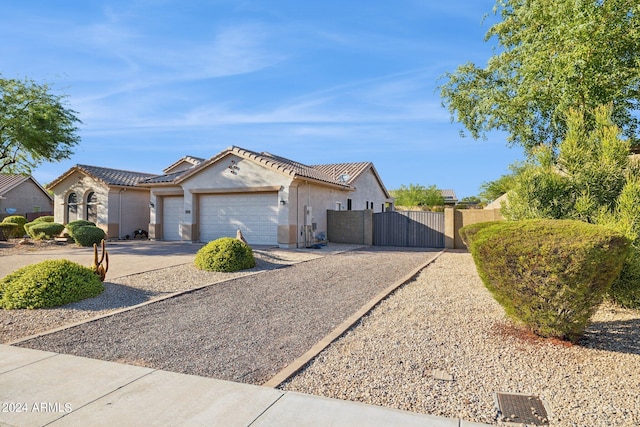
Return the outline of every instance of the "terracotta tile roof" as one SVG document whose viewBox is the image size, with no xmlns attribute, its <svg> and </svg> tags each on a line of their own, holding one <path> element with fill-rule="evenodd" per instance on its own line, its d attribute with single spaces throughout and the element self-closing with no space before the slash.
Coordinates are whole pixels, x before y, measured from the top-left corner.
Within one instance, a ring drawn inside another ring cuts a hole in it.
<svg viewBox="0 0 640 427">
<path fill-rule="evenodd" d="M 130 171 L 107 168 L 85 165 L 76 165 L 76 167 L 91 176 L 109 185 L 122 186 L 135 186 L 141 181 L 149 178 L 157 176 L 157 175 L 147 173 Z"/>
<path fill-rule="evenodd" d="M 314 165 L 313 168 L 322 172 L 338 182 L 345 183 L 350 185 L 364 172 L 373 164 L 370 162 L 358 162 L 356 163 L 344 163 L 328 164 Z"/>
<path fill-rule="evenodd" d="M 47 188 L 53 188 L 75 171 L 80 171 L 91 177 L 111 186 L 122 186 L 133 187 L 145 179 L 151 178 L 158 175 L 148 173 L 129 171 L 109 168 L 78 164 L 70 169 L 51 183 L 47 185 Z"/>
<path fill-rule="evenodd" d="M 169 175 L 171 170 L 177 166 L 184 162 L 191 164 L 193 166 L 191 167 L 196 166 L 201 163 L 205 161 L 206 159 L 201 158 L 193 156 L 184 156 L 163 170 L 163 172 L 164 172 Z"/>
</svg>

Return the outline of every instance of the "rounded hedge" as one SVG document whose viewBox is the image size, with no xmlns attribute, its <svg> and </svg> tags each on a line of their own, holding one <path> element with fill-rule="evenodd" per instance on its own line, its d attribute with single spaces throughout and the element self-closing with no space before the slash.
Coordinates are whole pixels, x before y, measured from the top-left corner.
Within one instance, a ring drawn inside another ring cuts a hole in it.
<svg viewBox="0 0 640 427">
<path fill-rule="evenodd" d="M 34 220 L 33 222 L 37 223 L 44 222 L 53 223 L 54 221 L 54 216 L 46 215 L 45 216 L 41 216 L 35 219 Z"/>
<path fill-rule="evenodd" d="M 467 230 L 461 231 L 470 241 L 470 248 L 480 276 L 497 301 L 504 307 L 507 315 L 523 323 L 536 334 L 545 337 L 554 337 L 576 341 L 583 333 L 591 317 L 620 272 L 629 251 L 630 241 L 621 234 L 604 227 L 572 220 L 529 220 L 525 221 L 505 221 L 488 224 L 469 234 Z"/>
<path fill-rule="evenodd" d="M 19 225 L 14 223 L 6 223 L 2 222 L 1 224 L 0 222 L 0 241 L 5 241 L 11 238 L 14 236 Z"/>
<path fill-rule="evenodd" d="M 200 270 L 224 272 L 232 272 L 251 268 L 255 266 L 255 260 L 251 247 L 245 243 L 237 239 L 228 237 L 224 237 L 208 243 L 196 253 L 195 262 L 195 266 Z"/>
<path fill-rule="evenodd" d="M 75 228 L 73 232 L 73 237 L 76 243 L 81 246 L 93 246 L 94 243 L 99 244 L 106 236 L 104 230 L 94 225 L 86 225 Z"/>
<path fill-rule="evenodd" d="M 97 225 L 93 222 L 85 220 L 77 220 L 69 222 L 66 226 L 66 228 L 70 237 L 73 237 L 75 229 L 76 229 L 83 226 L 95 226 Z"/>
<path fill-rule="evenodd" d="M 25 217 L 18 215 L 13 215 L 5 218 L 1 223 L 7 223 L 16 224 L 17 226 L 12 236 L 7 238 L 18 238 L 23 237 L 26 233 L 24 226 L 28 221 Z"/>
<path fill-rule="evenodd" d="M 28 223 L 24 225 L 25 229 L 27 233 L 31 238 L 39 240 L 48 239 L 52 239 L 55 237 L 60 235 L 65 228 L 62 224 L 45 221 L 38 222 L 34 222 Z"/>
<path fill-rule="evenodd" d="M 0 307 L 6 309 L 30 309 L 50 307 L 55 307 L 99 295 L 105 289 L 99 278 L 91 269 L 70 261 L 62 260 L 48 260 L 19 269 L 0 280 Z"/>
</svg>

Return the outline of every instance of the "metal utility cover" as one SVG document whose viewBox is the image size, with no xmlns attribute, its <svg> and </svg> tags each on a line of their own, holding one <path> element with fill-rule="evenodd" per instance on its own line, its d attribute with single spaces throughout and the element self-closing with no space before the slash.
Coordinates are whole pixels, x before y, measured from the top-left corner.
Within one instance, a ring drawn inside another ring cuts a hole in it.
<svg viewBox="0 0 640 427">
<path fill-rule="evenodd" d="M 498 419 L 502 425 L 511 426 L 549 426 L 548 413 L 543 401 L 539 397 L 523 394 L 496 393 L 495 397 L 498 411 Z"/>
</svg>

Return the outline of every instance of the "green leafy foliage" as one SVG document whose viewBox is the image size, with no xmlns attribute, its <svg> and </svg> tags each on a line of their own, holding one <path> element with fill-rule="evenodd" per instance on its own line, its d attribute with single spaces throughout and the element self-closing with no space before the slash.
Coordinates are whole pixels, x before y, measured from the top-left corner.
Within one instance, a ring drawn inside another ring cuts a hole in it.
<svg viewBox="0 0 640 427">
<path fill-rule="evenodd" d="M 2 114 L 0 114 L 0 171 L 5 172 L 30 174 L 34 168 L 46 161 L 55 162 L 70 158 L 72 149 L 80 140 L 76 124 L 80 122 L 75 112 L 65 106 L 65 96 L 53 94 L 48 85 L 40 85 L 31 80 L 4 79 L 0 75 L 0 102 Z"/>
<path fill-rule="evenodd" d="M 65 227 L 64 225 L 57 223 L 42 221 L 39 222 L 35 221 L 34 222 L 28 223 L 24 225 L 25 229 L 30 237 L 37 240 L 52 239 L 57 236 L 61 234 Z"/>
<path fill-rule="evenodd" d="M 75 229 L 76 229 L 83 226 L 95 226 L 97 225 L 93 222 L 85 220 L 76 220 L 68 223 L 66 226 L 69 236 L 73 238 Z"/>
<path fill-rule="evenodd" d="M 472 63 L 466 63 L 444 77 L 445 81 L 440 87 L 441 98 L 455 120 L 459 121 L 474 138 L 485 137 L 486 133 L 493 130 L 506 131 L 511 144 L 523 146 L 528 152 L 542 143 L 553 148 L 561 141 L 567 131 L 566 114 L 571 108 L 584 113 L 588 130 L 594 128 L 596 119 L 592 113 L 598 105 L 613 103 L 613 119 L 627 137 L 637 144 L 639 118 L 637 114 L 640 91 L 638 79 L 640 64 L 637 60 L 640 50 L 640 7 L 637 1 L 621 0 L 598 1 L 594 0 L 575 1 L 571 0 L 497 0 L 494 11 L 502 20 L 488 29 L 485 41 L 496 40 L 498 45 L 493 56 L 487 60 L 485 67 L 479 67 Z"/>
<path fill-rule="evenodd" d="M 75 227 L 72 236 L 75 241 L 78 245 L 87 247 L 92 246 L 95 244 L 100 244 L 102 240 L 106 237 L 104 230 L 94 225 L 85 225 L 83 226 Z"/>
<path fill-rule="evenodd" d="M 595 113 L 596 127 L 589 131 L 581 114 L 572 110 L 567 117 L 568 128 L 566 137 L 560 144 L 556 153 L 548 147 L 539 147 L 517 176 L 507 202 L 502 209 L 502 215 L 507 219 L 513 220 L 543 218 L 552 219 L 575 219 L 590 223 L 604 225 L 625 234 L 633 243 L 631 252 L 618 279 L 613 283 L 609 294 L 613 301 L 622 306 L 640 308 L 640 199 L 640 167 L 629 159 L 629 142 L 620 138 L 618 129 L 611 119 L 613 112 L 610 106 L 600 106 Z"/>
<path fill-rule="evenodd" d="M 603 299 L 607 291 L 620 272 L 628 252 L 630 242 L 623 234 L 604 227 L 571 220 L 529 220 L 525 221 L 504 221 L 472 226 L 473 230 L 463 228 L 461 232 L 470 242 L 470 248 L 480 276 L 485 285 L 503 307 L 507 315 L 523 323 L 535 333 L 544 337 L 555 337 L 576 341 L 583 333 L 591 317 Z"/>
<path fill-rule="evenodd" d="M 32 222 L 36 223 L 45 222 L 53 223 L 54 221 L 54 216 L 48 215 L 44 215 L 46 216 L 41 216 L 35 219 Z"/>
<path fill-rule="evenodd" d="M 27 266 L 15 271 L 0 280 L 0 307 L 7 309 L 32 309 L 58 306 L 99 295 L 104 289 L 103 285 L 98 276 L 88 268 L 67 260 L 48 260 L 40 263 Z"/>
<path fill-rule="evenodd" d="M 5 241 L 13 237 L 14 236 L 19 225 L 14 223 L 6 223 L 2 222 L 4 223 L 0 223 L 0 241 Z"/>
<path fill-rule="evenodd" d="M 27 223 L 27 218 L 20 215 L 13 215 L 7 217 L 3 219 L 2 223 L 12 223 L 17 225 L 10 236 L 7 236 L 7 238 L 16 238 L 23 237 L 26 233 L 23 225 Z"/>
<path fill-rule="evenodd" d="M 440 206 L 444 205 L 444 198 L 441 191 L 434 186 L 433 185 L 428 187 L 416 184 L 410 184 L 409 186 L 401 185 L 399 189 L 391 190 L 390 193 L 395 199 L 395 206 L 414 207 L 425 207 Z"/>
<path fill-rule="evenodd" d="M 232 272 L 247 269 L 255 266 L 255 260 L 251 247 L 245 243 L 237 239 L 225 237 L 210 242 L 198 251 L 195 258 L 195 265 L 199 270 L 226 272 Z"/>
</svg>

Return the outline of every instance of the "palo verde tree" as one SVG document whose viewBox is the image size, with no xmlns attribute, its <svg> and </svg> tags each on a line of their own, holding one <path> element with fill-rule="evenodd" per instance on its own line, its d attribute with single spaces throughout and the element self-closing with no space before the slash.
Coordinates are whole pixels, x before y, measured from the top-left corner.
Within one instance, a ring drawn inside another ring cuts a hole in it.
<svg viewBox="0 0 640 427">
<path fill-rule="evenodd" d="M 434 185 L 428 187 L 416 184 L 409 184 L 409 186 L 401 185 L 399 189 L 389 191 L 395 199 L 395 206 L 416 207 L 421 207 L 444 206 L 444 198 L 441 191 L 437 189 Z"/>
<path fill-rule="evenodd" d="M 444 106 L 448 108 L 453 120 L 459 121 L 474 139 L 484 137 L 488 131 L 497 130 L 508 132 L 508 142 L 513 145 L 520 145 L 528 151 L 541 144 L 556 148 L 567 131 L 566 114 L 571 109 L 582 113 L 588 129 L 596 127 L 594 112 L 599 105 L 612 104 L 612 119 L 632 145 L 640 142 L 638 133 L 640 101 L 640 3 L 636 0 L 526 0 L 497 0 L 493 11 L 503 19 L 489 28 L 484 41 L 497 38 L 498 47 L 483 69 L 470 62 L 460 66 L 454 72 L 445 74 L 443 84 L 439 87 Z"/>
<path fill-rule="evenodd" d="M 72 153 L 72 148 L 81 140 L 77 134 L 79 120 L 75 112 L 65 106 L 66 96 L 54 94 L 49 86 L 38 84 L 31 80 L 4 79 L 0 75 L 0 172 L 30 174 L 35 167 L 46 161 L 56 162 L 69 158 Z"/>
</svg>

